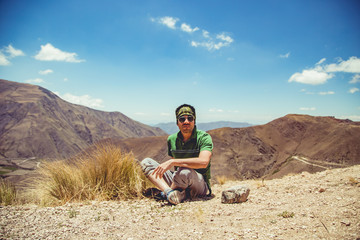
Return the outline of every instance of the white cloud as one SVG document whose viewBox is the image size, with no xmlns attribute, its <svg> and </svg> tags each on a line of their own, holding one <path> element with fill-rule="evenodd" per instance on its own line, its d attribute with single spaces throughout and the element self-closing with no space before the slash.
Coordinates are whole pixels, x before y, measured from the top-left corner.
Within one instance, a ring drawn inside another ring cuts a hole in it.
<svg viewBox="0 0 360 240">
<path fill-rule="evenodd" d="M 202 30 L 201 33 L 191 35 L 193 39 L 190 39 L 190 46 L 195 47 L 203 47 L 210 51 L 214 50 L 218 50 L 229 45 L 235 41 L 228 34 L 222 33 L 218 34 L 214 37 L 211 37 L 209 32 L 205 30 Z M 164 25 L 172 29 L 176 30 L 178 29 L 190 33 L 198 32 L 201 29 L 197 27 L 193 28 L 187 23 L 182 23 L 179 28 L 176 27 L 177 22 L 181 20 L 173 17 L 167 16 L 160 18 L 150 18 L 151 22 L 156 22 Z"/>
<path fill-rule="evenodd" d="M 9 46 L 5 47 L 5 50 L 8 54 L 9 52 L 9 57 L 11 58 L 19 56 L 25 56 L 25 55 L 22 50 L 18 49 L 15 49 L 10 43 Z"/>
<path fill-rule="evenodd" d="M 359 91 L 359 88 L 353 87 L 355 88 L 352 88 L 348 91 L 352 94 L 354 94 L 354 93 Z"/>
<path fill-rule="evenodd" d="M 191 44 L 191 46 L 196 47 L 200 46 L 200 43 L 195 41 L 192 41 Z"/>
<path fill-rule="evenodd" d="M 219 109 L 213 108 L 208 110 L 210 111 L 208 112 L 224 112 L 224 110 L 223 109 Z"/>
<path fill-rule="evenodd" d="M 229 36 L 224 33 L 220 34 L 219 33 L 216 37 L 216 38 L 221 40 L 230 44 L 231 43 L 233 42 L 233 39 Z"/>
<path fill-rule="evenodd" d="M 7 66 L 11 64 L 11 63 L 9 60 L 9 59 L 20 56 L 25 56 L 24 52 L 22 50 L 14 48 L 10 43 L 7 47 L 6 45 L 3 49 L 0 49 L 0 65 L 3 66 Z"/>
<path fill-rule="evenodd" d="M 10 62 L 4 54 L 0 51 L 0 66 L 6 66 L 11 64 Z"/>
<path fill-rule="evenodd" d="M 215 37 L 221 41 L 215 41 L 210 37 L 209 36 L 208 40 L 202 41 L 191 41 L 191 46 L 196 47 L 203 47 L 210 51 L 214 50 L 218 50 L 222 48 L 223 47 L 229 46 L 234 40 L 229 36 L 228 36 L 223 33 L 221 34 L 219 34 Z"/>
<path fill-rule="evenodd" d="M 336 93 L 333 91 L 328 91 L 326 92 L 319 92 L 319 95 L 332 95 Z"/>
<path fill-rule="evenodd" d="M 159 23 L 164 25 L 168 27 L 168 28 L 175 29 L 176 29 L 176 25 L 175 27 L 177 21 L 179 21 L 179 19 L 177 18 L 175 18 L 167 16 L 165 17 L 163 17 L 158 20 Z"/>
<path fill-rule="evenodd" d="M 317 63 L 316 64 L 316 65 L 320 65 L 327 60 L 325 59 L 327 58 L 323 58 Z"/>
<path fill-rule="evenodd" d="M 67 82 L 68 80 L 68 78 L 64 78 L 64 82 Z"/>
<path fill-rule="evenodd" d="M 300 110 L 303 111 L 314 111 L 317 109 L 314 107 L 301 107 Z"/>
<path fill-rule="evenodd" d="M 205 41 L 191 41 L 191 46 L 196 47 L 203 47 L 210 51 L 214 50 L 218 50 L 222 48 L 223 47 L 229 46 L 234 40 L 229 36 L 224 33 L 223 33 L 216 35 L 216 39 L 219 41 L 215 41 L 210 37 L 208 32 L 206 30 L 206 36 L 204 40 Z M 203 37 L 204 35 L 204 30 L 203 32 Z"/>
<path fill-rule="evenodd" d="M 287 53 L 279 56 L 281 57 L 279 58 L 289 58 L 290 56 L 290 52 Z"/>
<path fill-rule="evenodd" d="M 39 73 L 41 75 L 46 75 L 54 72 L 52 71 L 54 70 L 48 69 L 44 70 L 40 70 Z"/>
<path fill-rule="evenodd" d="M 24 81 L 27 83 L 32 83 L 30 84 L 38 83 L 42 83 L 46 82 L 42 79 L 40 78 L 36 78 L 34 79 L 29 79 Z"/>
<path fill-rule="evenodd" d="M 197 27 L 193 28 L 192 29 L 190 25 L 183 23 L 181 25 L 181 30 L 189 33 L 192 33 L 199 30 L 199 28 Z"/>
<path fill-rule="evenodd" d="M 314 68 L 303 70 L 300 74 L 299 72 L 295 73 L 289 78 L 288 82 L 297 82 L 305 84 L 317 85 L 326 83 L 327 81 L 335 76 L 333 73 L 336 72 L 357 73 L 360 73 L 360 59 L 356 57 L 351 57 L 346 61 L 340 59 L 337 63 L 322 65 L 326 60 L 326 58 L 322 58 L 319 62 L 316 63 Z M 359 78 L 359 74 L 356 74 L 353 78 L 349 83 L 353 83 L 360 82 Z"/>
<path fill-rule="evenodd" d="M 296 73 L 292 75 L 288 81 L 289 82 L 297 82 L 305 84 L 317 85 L 326 83 L 326 81 L 334 77 L 334 75 L 333 74 L 329 74 L 325 72 L 321 71 L 319 71 L 316 69 L 311 69 L 307 70 L 303 70 L 302 73 Z"/>
<path fill-rule="evenodd" d="M 77 55 L 78 54 L 74 53 L 65 52 L 59 49 L 54 47 L 52 44 L 48 43 L 45 45 L 41 45 L 41 49 L 37 55 L 36 54 L 35 59 L 42 61 L 57 61 L 72 62 L 76 63 L 83 62 L 86 60 L 77 59 Z"/>
<path fill-rule="evenodd" d="M 93 108 L 102 108 L 103 106 L 103 100 L 101 99 L 95 99 L 88 95 L 79 96 L 73 95 L 69 93 L 67 93 L 61 96 L 58 94 L 60 97 L 69 102 L 76 104 L 82 105 Z"/>
<path fill-rule="evenodd" d="M 202 32 L 202 36 L 205 38 L 210 38 L 209 33 L 208 31 L 204 30 Z"/>
<path fill-rule="evenodd" d="M 357 75 L 354 75 L 352 79 L 349 83 L 353 84 L 360 83 L 360 74 L 355 74 Z"/>
<path fill-rule="evenodd" d="M 350 57 L 349 60 L 346 61 L 340 60 L 338 63 L 330 64 L 324 67 L 324 69 L 328 72 L 341 72 L 356 73 L 360 73 L 360 59 L 356 57 L 352 56 L 354 57 Z"/>
</svg>

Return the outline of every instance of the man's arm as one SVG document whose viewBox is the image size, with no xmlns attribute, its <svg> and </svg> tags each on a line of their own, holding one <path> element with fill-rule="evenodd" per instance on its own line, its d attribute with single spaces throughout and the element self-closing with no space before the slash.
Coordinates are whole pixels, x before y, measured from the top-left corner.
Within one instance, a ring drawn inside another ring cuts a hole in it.
<svg viewBox="0 0 360 240">
<path fill-rule="evenodd" d="M 162 178 L 163 174 L 172 167 L 184 167 L 193 169 L 197 169 L 206 168 L 209 164 L 212 153 L 207 150 L 203 150 L 205 151 L 201 151 L 198 158 L 194 158 L 176 159 L 171 159 L 161 164 L 154 170 L 152 174 L 154 174 L 156 178 Z"/>
</svg>

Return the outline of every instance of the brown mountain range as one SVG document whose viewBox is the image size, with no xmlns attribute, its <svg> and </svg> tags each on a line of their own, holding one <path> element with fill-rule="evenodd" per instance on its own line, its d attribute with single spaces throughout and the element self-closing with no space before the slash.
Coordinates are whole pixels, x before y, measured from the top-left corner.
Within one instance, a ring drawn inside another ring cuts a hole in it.
<svg viewBox="0 0 360 240">
<path fill-rule="evenodd" d="M 275 120 L 267 124 L 244 128 L 224 128 L 208 131 L 213 138 L 214 146 L 212 161 L 212 176 L 225 176 L 232 179 L 269 178 L 280 177 L 290 173 L 298 173 L 304 171 L 315 172 L 331 168 L 343 167 L 360 164 L 360 122 L 353 122 L 349 120 L 341 120 L 331 117 L 316 117 L 305 115 L 297 115 L 291 114 Z M 134 139 L 112 140 L 126 151 L 132 151 L 139 160 L 147 157 L 151 157 L 161 162 L 170 159 L 167 155 L 166 136 Z"/>
<path fill-rule="evenodd" d="M 106 112 L 95 110 L 82 106 L 69 103 L 63 100 L 53 93 L 46 89 L 38 86 L 27 84 L 13 82 L 4 80 L 0 80 L 0 156 L 4 158 L 34 157 L 41 158 L 59 158 L 68 157 L 80 151 L 85 149 L 92 144 L 102 139 L 109 138 L 125 138 L 134 137 L 157 136 L 167 134 L 160 129 L 148 126 L 133 120 L 119 112 Z"/>
<path fill-rule="evenodd" d="M 151 157 L 161 162 L 168 159 L 167 153 L 166 134 L 159 129 L 150 127 L 132 120 L 118 112 L 104 112 L 73 104 L 68 103 L 46 89 L 37 86 L 0 80 L 0 156 L 4 158 L 62 158 L 71 156 L 99 141 L 112 141 L 125 151 L 132 151 L 138 160 L 147 157 Z M 280 177 L 289 173 L 296 173 L 304 171 L 313 172 L 331 168 L 342 167 L 360 164 L 360 122 L 337 119 L 333 117 L 317 117 L 293 114 L 285 116 L 263 125 L 241 128 L 222 128 L 209 131 L 213 139 L 214 145 L 212 161 L 212 176 L 223 176 L 235 179 L 253 178 L 269 178 Z M 30 170 L 36 168 L 37 160 L 29 160 L 24 161 L 20 159 L 4 164 Z"/>
</svg>

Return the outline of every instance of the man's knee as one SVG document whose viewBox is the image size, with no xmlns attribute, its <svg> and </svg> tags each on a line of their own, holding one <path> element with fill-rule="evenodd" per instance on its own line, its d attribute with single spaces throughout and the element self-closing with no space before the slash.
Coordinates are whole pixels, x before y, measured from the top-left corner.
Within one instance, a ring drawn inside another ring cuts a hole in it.
<svg viewBox="0 0 360 240">
<path fill-rule="evenodd" d="M 186 188 L 190 186 L 191 185 L 191 181 L 192 177 L 191 177 L 194 173 L 195 172 L 193 169 L 185 168 L 180 167 L 176 172 L 174 176 L 174 182 L 176 185 L 177 186 L 184 188 Z"/>
<path fill-rule="evenodd" d="M 151 174 L 159 164 L 154 160 L 150 158 L 147 158 L 143 159 L 140 163 L 140 164 L 145 175 L 147 176 Z"/>
</svg>

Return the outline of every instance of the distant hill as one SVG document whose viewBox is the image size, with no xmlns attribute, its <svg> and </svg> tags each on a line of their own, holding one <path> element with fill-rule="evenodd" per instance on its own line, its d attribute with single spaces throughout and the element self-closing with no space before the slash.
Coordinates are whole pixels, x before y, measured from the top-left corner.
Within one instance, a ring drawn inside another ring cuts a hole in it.
<svg viewBox="0 0 360 240">
<path fill-rule="evenodd" d="M 264 125 L 241 129 L 218 129 L 209 132 L 214 136 L 214 143 L 217 147 L 214 152 L 214 159 L 217 154 L 216 162 L 222 164 L 215 164 L 214 170 L 231 175 L 238 179 L 244 178 L 263 177 L 271 178 L 284 176 L 290 173 L 299 173 L 303 171 L 314 172 L 330 168 L 351 166 L 360 163 L 360 122 L 353 122 L 349 120 L 342 120 L 331 117 L 315 117 L 307 115 L 300 115 L 290 114 Z M 226 171 L 221 170 L 225 166 Z"/>
<path fill-rule="evenodd" d="M 207 131 L 219 128 L 227 127 L 236 128 L 240 128 L 252 126 L 251 124 L 243 122 L 220 121 L 219 121 L 215 122 L 203 123 L 198 123 L 196 124 L 198 129 L 205 131 Z M 160 123 L 153 126 L 156 127 L 160 128 L 167 133 L 170 134 L 178 132 L 179 130 L 174 119 L 174 122 L 164 123 Z"/>
<path fill-rule="evenodd" d="M 63 100 L 53 93 L 46 89 L 38 86 L 27 84 L 13 82 L 4 80 L 0 80 L 0 156 L 6 158 L 12 157 L 13 158 L 25 157 L 50 158 L 68 157 L 86 148 L 92 144 L 102 139 L 109 138 L 130 138 L 165 135 L 167 134 L 158 128 L 148 126 L 133 120 L 119 112 L 105 112 L 96 110 L 86 107 L 69 103 Z"/>
<path fill-rule="evenodd" d="M 330 168 L 343 167 L 360 164 L 360 122 L 353 122 L 349 120 L 342 120 L 331 117 L 318 117 L 290 114 L 263 125 L 244 128 L 222 128 L 209 131 L 214 143 L 212 162 L 212 176 L 219 176 L 223 175 L 233 179 L 270 178 L 280 177 L 291 173 L 298 173 L 304 171 L 315 172 Z M 141 160 L 146 157 L 151 157 L 161 162 L 170 159 L 167 155 L 166 136 L 131 139 L 124 139 L 115 142 L 126 151 L 133 151 L 137 159 Z"/>
<path fill-rule="evenodd" d="M 125 151 L 132 151 L 138 160 L 149 156 L 161 162 L 168 160 L 166 140 L 168 134 L 158 128 L 148 126 L 135 121 L 118 112 L 104 112 L 73 104 L 68 103 L 49 91 L 41 87 L 32 85 L 0 80 L 0 158 L 29 158 L 25 160 L 3 161 L 6 166 L 18 166 L 22 169 L 33 169 L 38 160 L 32 160 L 31 157 L 42 158 L 60 158 L 69 157 L 78 152 L 86 149 L 94 143 L 100 141 L 112 141 Z M 333 117 L 317 117 L 306 115 L 289 114 L 263 125 L 239 128 L 223 127 L 207 131 L 213 137 L 214 147 L 212 161 L 212 175 L 236 179 L 267 178 L 276 178 L 292 173 L 298 173 L 303 171 L 314 172 L 332 168 L 352 166 L 360 163 L 360 122 L 337 119 Z M 199 129 L 207 129 L 199 124 Z"/>
</svg>

